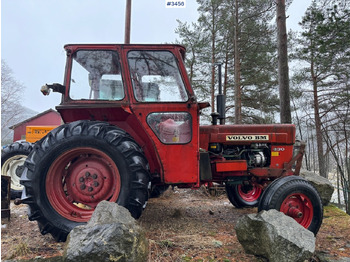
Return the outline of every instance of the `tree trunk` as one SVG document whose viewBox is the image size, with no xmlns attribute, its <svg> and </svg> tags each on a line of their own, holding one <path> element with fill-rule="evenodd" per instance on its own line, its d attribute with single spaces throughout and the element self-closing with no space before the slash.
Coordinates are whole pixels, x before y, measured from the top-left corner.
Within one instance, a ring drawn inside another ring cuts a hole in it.
<svg viewBox="0 0 350 262">
<path fill-rule="evenodd" d="M 292 100 L 293 102 L 293 106 L 296 113 L 295 116 L 296 114 L 296 119 L 299 133 L 300 137 L 300 140 L 303 141 L 304 141 L 303 136 L 302 127 L 302 123 L 298 115 L 296 106 L 295 105 L 294 100 Z M 307 171 L 308 169 L 309 171 L 308 166 L 309 166 L 308 161 L 308 155 L 306 154 L 304 154 L 304 158 Z M 307 128 L 307 133 L 308 131 L 308 126 Z"/>
<path fill-rule="evenodd" d="M 192 86 L 193 82 L 192 84 L 193 79 L 194 70 L 194 66 L 196 59 L 196 52 L 194 50 L 194 46 L 190 49 L 192 49 L 192 58 L 190 64 L 190 66 L 189 79 Z M 186 61 L 185 59 L 184 62 Z"/>
<path fill-rule="evenodd" d="M 242 105 L 241 96 L 241 80 L 240 82 L 241 75 L 239 45 L 239 23 L 238 0 L 235 0 L 235 20 L 234 41 L 234 69 L 235 75 L 234 80 L 235 78 L 235 124 L 241 124 L 242 122 L 241 109 Z"/>
<path fill-rule="evenodd" d="M 228 51 L 227 49 L 225 56 L 225 60 L 224 64 L 225 62 L 224 68 L 225 72 L 224 73 L 224 77 L 223 92 L 225 96 L 227 95 L 228 81 L 228 68 L 229 58 Z"/>
<path fill-rule="evenodd" d="M 347 194 L 347 199 L 346 208 L 346 212 L 349 216 L 350 214 L 350 185 L 349 187 L 350 180 L 350 176 L 348 173 L 348 184 L 347 182 L 348 187 L 346 188 L 347 192 L 344 192 L 344 195 Z"/>
<path fill-rule="evenodd" d="M 216 28 L 215 12 L 215 8 L 212 3 L 211 8 L 212 15 L 211 26 L 211 36 L 212 40 L 211 61 L 211 105 L 212 113 L 216 111 L 215 108 L 215 68 L 214 66 L 216 54 L 216 44 L 215 46 L 216 38 L 216 33 L 215 26 Z"/>
<path fill-rule="evenodd" d="M 325 166 L 325 162 L 323 146 L 322 129 L 322 125 L 320 116 L 319 111 L 318 92 L 317 87 L 317 77 L 314 72 L 313 64 L 313 60 L 311 63 L 311 70 L 313 85 L 314 108 L 315 120 L 316 137 L 317 147 L 318 162 L 319 170 L 321 176 L 327 178 L 326 170 Z"/>
<path fill-rule="evenodd" d="M 337 169 L 337 191 L 338 203 L 339 207 L 341 203 L 340 194 L 340 186 L 339 179 L 340 181 L 339 175 L 340 177 L 338 167 Z"/>
<path fill-rule="evenodd" d="M 217 111 L 215 109 L 215 69 L 214 65 L 215 61 L 215 36 L 213 33 L 212 38 L 212 56 L 211 60 L 212 64 L 211 71 L 211 104 L 212 112 L 213 112 Z M 213 28 L 214 26 L 214 20 L 213 22 Z"/>
<path fill-rule="evenodd" d="M 280 113 L 281 123 L 291 123 L 290 93 L 289 90 L 289 76 L 288 59 L 287 42 L 286 21 L 285 4 L 285 0 L 276 0 L 277 8 L 277 21 L 278 55 L 278 70 L 279 78 L 278 76 L 280 99 Z"/>
<path fill-rule="evenodd" d="M 346 212 L 350 215 L 350 164 L 349 145 L 350 147 L 349 139 L 347 135 L 347 126 L 345 122 L 344 124 L 344 129 L 343 127 L 345 139 L 345 171 L 347 174 L 347 187 L 344 189 L 348 191 L 343 193 L 345 194 L 343 195 L 347 194 Z M 346 181 L 346 178 L 345 179 Z"/>
</svg>

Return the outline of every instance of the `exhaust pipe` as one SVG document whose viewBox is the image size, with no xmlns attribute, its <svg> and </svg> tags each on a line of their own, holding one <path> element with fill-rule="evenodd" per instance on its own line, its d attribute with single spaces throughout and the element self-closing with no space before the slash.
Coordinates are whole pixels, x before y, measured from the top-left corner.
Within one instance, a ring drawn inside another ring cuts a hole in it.
<svg viewBox="0 0 350 262">
<path fill-rule="evenodd" d="M 221 72 L 222 67 L 222 63 L 217 63 L 213 64 L 218 66 L 218 73 L 219 87 L 219 91 L 217 97 L 217 114 L 218 114 L 217 118 L 219 119 L 220 125 L 225 125 L 225 113 L 226 109 L 225 105 L 226 101 L 226 97 L 223 93 L 222 88 L 222 70 Z M 215 121 L 214 121 L 212 122 L 217 122 Z"/>
</svg>

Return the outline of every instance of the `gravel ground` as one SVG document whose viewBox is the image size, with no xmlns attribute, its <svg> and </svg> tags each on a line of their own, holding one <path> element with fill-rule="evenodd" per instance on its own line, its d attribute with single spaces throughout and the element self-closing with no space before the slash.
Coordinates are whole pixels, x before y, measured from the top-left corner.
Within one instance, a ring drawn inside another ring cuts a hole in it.
<svg viewBox="0 0 350 262">
<path fill-rule="evenodd" d="M 224 194 L 214 197 L 208 194 L 205 190 L 169 189 L 160 198 L 150 199 L 147 207 L 139 220 L 140 225 L 145 229 L 149 242 L 149 262 L 166 261 L 220 261 L 224 262 L 233 261 L 259 261 L 254 256 L 246 254 L 237 239 L 234 228 L 237 220 L 243 215 L 257 212 L 257 208 L 249 209 L 236 209 L 229 202 Z M 35 222 L 29 221 L 26 214 L 27 205 L 16 206 L 11 204 L 11 221 L 2 220 L 1 239 L 1 259 L 28 259 L 59 256 L 63 254 L 64 243 L 56 243 L 50 235 L 41 235 Z M 316 251 L 319 257 L 325 257 L 331 261 L 350 261 L 350 217 L 336 208 L 326 208 L 323 224 L 317 236 Z M 313 262 L 322 261 L 315 257 Z"/>
</svg>

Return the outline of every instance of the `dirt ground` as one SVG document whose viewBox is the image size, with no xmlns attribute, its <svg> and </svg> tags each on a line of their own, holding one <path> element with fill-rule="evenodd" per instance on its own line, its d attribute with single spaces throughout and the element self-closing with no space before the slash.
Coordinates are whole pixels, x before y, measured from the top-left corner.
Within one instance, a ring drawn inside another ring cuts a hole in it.
<svg viewBox="0 0 350 262">
<path fill-rule="evenodd" d="M 206 190 L 200 190 L 168 189 L 160 198 L 150 199 L 148 205 L 139 221 L 140 225 L 145 229 L 149 242 L 149 261 L 209 261 L 260 261 L 253 256 L 246 254 L 237 239 L 234 228 L 237 221 L 242 215 L 257 212 L 256 208 L 252 209 L 236 209 L 228 201 L 224 193 L 214 197 L 208 194 Z M 27 219 L 26 210 L 26 205 L 15 206 L 11 204 L 11 222 L 2 219 L 1 240 L 1 259 L 25 259 L 63 255 L 64 243 L 56 243 L 50 235 L 41 236 L 35 221 L 31 222 Z M 341 258 L 345 261 L 350 261 L 350 217 L 335 207 L 326 207 L 323 224 L 317 236 L 316 245 L 316 253 L 320 256 L 325 256 L 335 261 Z M 311 261 L 316 262 L 320 260 L 315 256 Z"/>
</svg>

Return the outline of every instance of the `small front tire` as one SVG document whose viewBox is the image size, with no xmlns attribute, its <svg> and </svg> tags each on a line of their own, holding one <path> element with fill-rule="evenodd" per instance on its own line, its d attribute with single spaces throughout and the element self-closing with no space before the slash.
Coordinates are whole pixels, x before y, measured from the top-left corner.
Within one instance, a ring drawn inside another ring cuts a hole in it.
<svg viewBox="0 0 350 262">
<path fill-rule="evenodd" d="M 230 185 L 226 184 L 225 189 L 226 187 L 226 191 L 228 198 L 233 205 L 237 208 L 252 207 L 257 207 L 262 193 L 262 187 L 261 189 L 258 185 L 252 184 L 240 184 Z"/>
<path fill-rule="evenodd" d="M 300 177 L 292 176 L 288 176 L 276 180 L 273 182 L 265 189 L 263 194 L 259 203 L 258 211 L 273 209 L 275 209 L 293 218 L 304 227 L 316 235 L 322 223 L 323 217 L 323 206 L 319 195 L 316 189 L 308 182 Z"/>
</svg>

